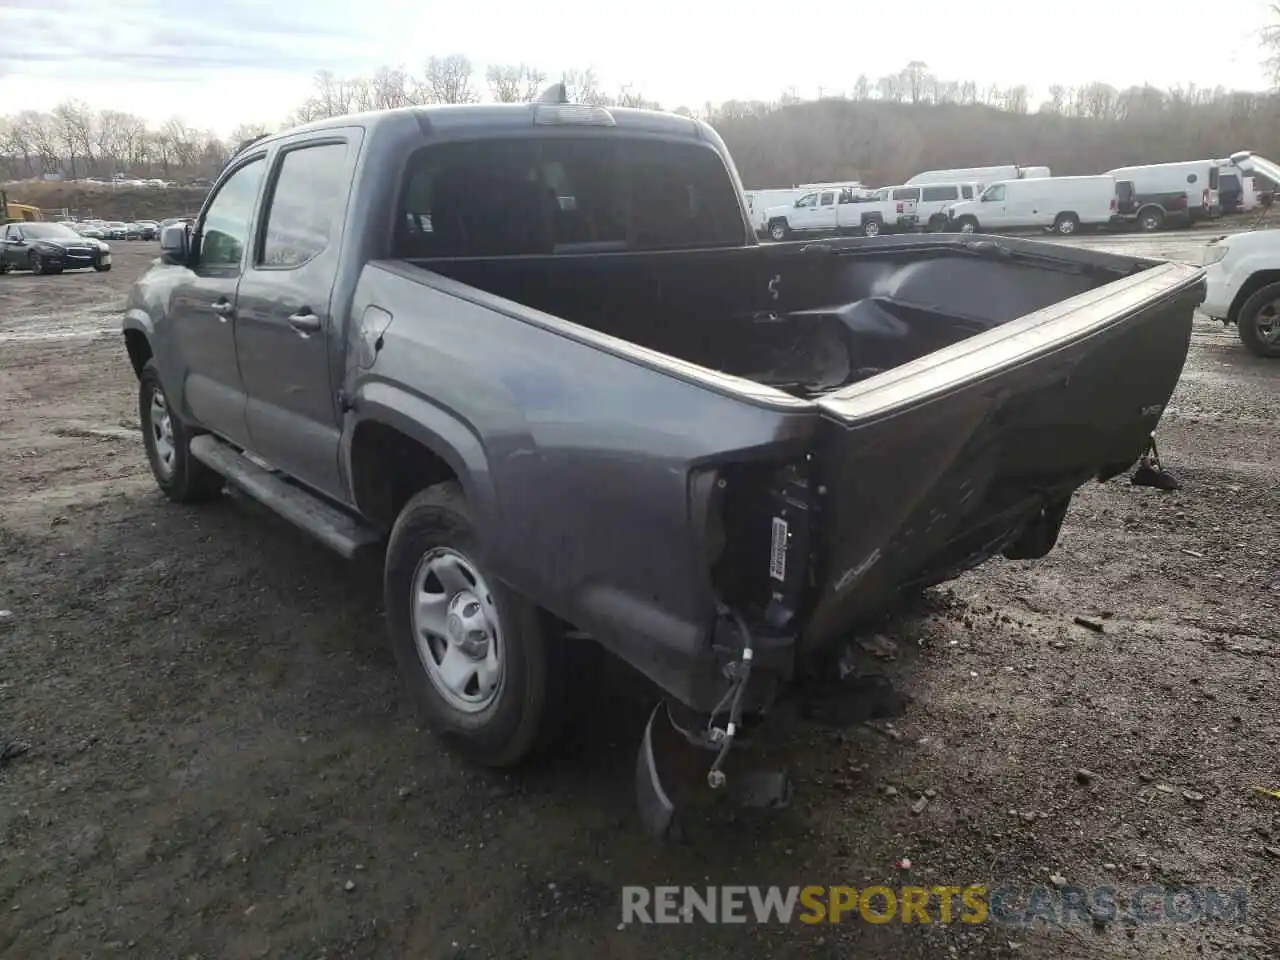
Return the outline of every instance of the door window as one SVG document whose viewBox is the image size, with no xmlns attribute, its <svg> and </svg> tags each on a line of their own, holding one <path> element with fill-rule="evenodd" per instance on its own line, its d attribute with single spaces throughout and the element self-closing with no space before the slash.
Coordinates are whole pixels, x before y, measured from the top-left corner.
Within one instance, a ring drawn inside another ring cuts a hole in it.
<svg viewBox="0 0 1280 960">
<path fill-rule="evenodd" d="M 924 187 L 922 193 L 922 201 L 929 202 L 952 201 L 957 199 L 957 189 L 953 186 L 937 186 L 935 187 Z"/>
<path fill-rule="evenodd" d="M 821 194 L 820 203 L 821 206 L 829 206 L 833 205 L 835 196 L 834 192 L 826 192 Z"/>
<path fill-rule="evenodd" d="M 987 189 L 983 196 L 983 200 L 989 202 L 1001 202 L 1005 200 L 1006 188 L 1004 184 L 997 184 Z"/>
<path fill-rule="evenodd" d="M 920 192 L 919 188 L 905 188 L 893 191 L 892 199 L 896 201 L 911 200 L 919 201 L 920 197 Z"/>
<path fill-rule="evenodd" d="M 796 208 L 813 208 L 816 204 L 818 195 L 816 193 L 804 196 L 795 203 Z"/>
<path fill-rule="evenodd" d="M 341 231 L 348 194 L 347 163 L 348 146 L 344 141 L 293 148 L 283 154 L 267 211 L 266 230 L 257 264 L 271 268 L 295 268 L 305 264 L 323 252 Z"/>
<path fill-rule="evenodd" d="M 252 215 L 265 165 L 261 156 L 238 169 L 222 184 L 207 211 L 202 225 L 199 262 L 202 267 L 239 267 L 248 238 Z"/>
<path fill-rule="evenodd" d="M 968 200 L 973 198 L 973 188 L 969 185 L 965 185 L 961 187 L 961 194 L 964 199 Z"/>
</svg>

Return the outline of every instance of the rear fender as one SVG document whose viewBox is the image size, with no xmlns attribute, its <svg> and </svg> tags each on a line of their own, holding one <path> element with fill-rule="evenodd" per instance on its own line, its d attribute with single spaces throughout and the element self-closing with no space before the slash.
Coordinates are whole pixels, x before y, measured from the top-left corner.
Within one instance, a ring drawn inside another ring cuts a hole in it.
<svg viewBox="0 0 1280 960">
<path fill-rule="evenodd" d="M 340 457 L 344 483 L 348 490 L 352 489 L 352 442 L 360 423 L 375 422 L 393 428 L 422 445 L 447 463 L 463 488 L 474 523 L 484 542 L 492 543 L 499 530 L 496 501 L 485 450 L 474 432 L 453 414 L 421 396 L 385 381 L 375 380 L 361 384 L 349 400 L 351 408 L 344 424 Z"/>
</svg>

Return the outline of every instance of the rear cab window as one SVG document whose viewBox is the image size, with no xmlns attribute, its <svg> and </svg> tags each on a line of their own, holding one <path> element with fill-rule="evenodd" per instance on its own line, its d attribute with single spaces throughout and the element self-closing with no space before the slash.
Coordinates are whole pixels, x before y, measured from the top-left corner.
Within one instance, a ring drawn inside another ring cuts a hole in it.
<svg viewBox="0 0 1280 960">
<path fill-rule="evenodd" d="M 306 264 L 323 252 L 340 236 L 348 196 L 349 178 L 347 164 L 350 147 L 344 140 L 307 143 L 285 149 L 277 162 L 277 172 L 266 202 L 265 228 L 260 239 L 254 265 L 259 267 L 292 269 Z"/>
<path fill-rule="evenodd" d="M 545 138 L 523 137 L 440 144 L 423 148 L 410 159 L 402 189 L 393 256 L 406 259 L 543 255 L 578 252 L 651 250 L 742 245 L 745 228 L 737 192 L 720 156 L 706 144 L 652 138 L 585 136 Z M 812 194 L 802 198 L 815 205 L 818 195 Z"/>
<path fill-rule="evenodd" d="M 901 188 L 893 191 L 892 199 L 896 201 L 911 200 L 919 201 L 921 192 L 919 188 Z"/>
</svg>

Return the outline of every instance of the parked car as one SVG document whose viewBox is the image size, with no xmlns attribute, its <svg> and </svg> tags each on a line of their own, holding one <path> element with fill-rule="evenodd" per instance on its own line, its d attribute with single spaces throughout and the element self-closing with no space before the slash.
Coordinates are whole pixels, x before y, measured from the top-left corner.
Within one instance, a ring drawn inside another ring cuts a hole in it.
<svg viewBox="0 0 1280 960">
<path fill-rule="evenodd" d="M 897 201 L 909 200 L 916 203 L 915 217 L 918 224 L 929 230 L 941 230 L 947 226 L 947 209 L 958 201 L 975 199 L 983 190 L 977 183 L 931 183 L 883 188 L 888 198 Z"/>
<path fill-rule="evenodd" d="M 1204 260 L 1206 267 L 1206 295 L 1201 308 L 1205 314 L 1228 325 L 1234 324 L 1242 343 L 1252 354 L 1269 359 L 1280 358 L 1280 231 L 1263 229 L 1248 231 L 1217 239 L 1209 244 Z M 1259 174 L 1272 182 L 1280 182 L 1280 166 L 1266 158 L 1244 150 L 1230 158 L 1247 175 Z"/>
<path fill-rule="evenodd" d="M 105 224 L 103 228 L 106 239 L 123 240 L 127 239 L 127 226 L 124 222 L 112 221 Z"/>
<path fill-rule="evenodd" d="M 770 208 L 765 214 L 771 239 L 780 241 L 796 236 L 808 237 L 842 235 L 850 232 L 870 236 L 912 229 L 916 224 L 916 201 L 907 199 L 890 199 L 888 190 L 882 190 L 869 197 L 856 190 L 831 188 L 806 194 L 793 203 Z"/>
<path fill-rule="evenodd" d="M 37 274 L 54 274 L 71 269 L 91 268 L 99 272 L 109 271 L 111 267 L 111 255 L 109 246 L 101 241 L 84 237 L 64 224 L 45 222 L 23 222 L 7 224 L 0 233 L 0 273 L 15 269 L 25 269 Z"/>
<path fill-rule="evenodd" d="M 145 220 L 141 220 L 136 223 L 140 240 L 153 240 L 157 238 L 159 227 L 155 221 Z"/>
<path fill-rule="evenodd" d="M 79 223 L 74 229 L 82 236 L 87 238 L 101 240 L 106 238 L 106 231 L 100 226 L 90 223 Z"/>
<path fill-rule="evenodd" d="M 1109 176 L 1035 178 L 1000 182 L 989 185 L 978 200 L 958 202 L 950 207 L 947 214 L 952 228 L 967 233 L 995 230 L 1043 228 L 1062 235 L 1072 235 L 1082 227 L 1098 227 L 1110 224 L 1118 206 L 1115 180 Z"/>
<path fill-rule="evenodd" d="M 194 226 L 167 226 L 159 259 L 129 294 L 122 338 L 137 380 L 143 442 L 157 485 L 174 502 L 209 500 L 229 481 L 346 556 L 384 541 L 385 622 L 400 669 L 433 725 L 483 763 L 510 766 L 553 740 L 594 644 L 611 651 L 649 678 L 667 701 L 652 713 L 635 768 L 647 826 L 660 833 L 673 816 L 652 751 L 654 728 L 671 716 L 707 754 L 709 784 L 722 785 L 721 762 L 743 724 L 765 715 L 779 692 L 830 663 L 850 629 L 994 556 L 1037 558 L 1051 551 L 1076 488 L 1121 474 L 1142 455 L 1180 376 L 1204 282 L 1201 268 L 1025 240 L 980 243 L 958 235 L 876 237 L 802 244 L 758 244 L 749 226 L 736 167 L 710 125 L 663 113 L 562 103 L 562 89 L 531 104 L 407 108 L 320 121 L 247 145 L 219 175 Z"/>
</svg>

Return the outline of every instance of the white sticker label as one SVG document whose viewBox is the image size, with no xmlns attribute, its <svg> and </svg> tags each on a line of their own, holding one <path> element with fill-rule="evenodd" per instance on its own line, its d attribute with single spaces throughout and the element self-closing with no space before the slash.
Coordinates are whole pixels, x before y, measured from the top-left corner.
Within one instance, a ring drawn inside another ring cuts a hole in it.
<svg viewBox="0 0 1280 960">
<path fill-rule="evenodd" d="M 780 517 L 773 517 L 772 522 L 772 536 L 769 569 L 770 577 L 781 582 L 785 581 L 786 569 L 786 556 L 788 536 L 788 523 Z"/>
</svg>

